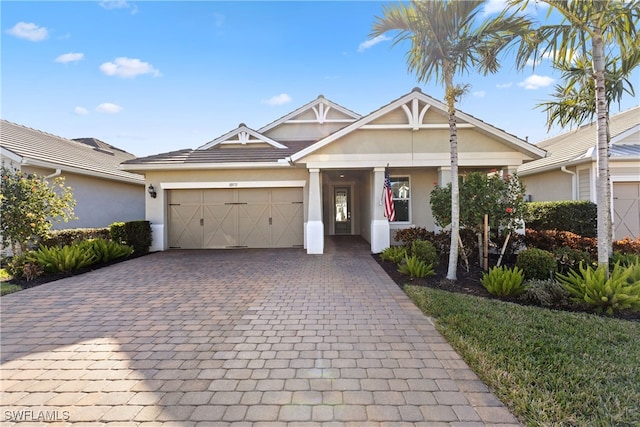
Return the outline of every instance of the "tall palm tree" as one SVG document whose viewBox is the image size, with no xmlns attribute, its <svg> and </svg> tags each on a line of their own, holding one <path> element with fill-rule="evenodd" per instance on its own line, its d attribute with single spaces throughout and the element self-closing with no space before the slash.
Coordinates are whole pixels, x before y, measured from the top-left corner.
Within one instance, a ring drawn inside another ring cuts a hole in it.
<svg viewBox="0 0 640 427">
<path fill-rule="evenodd" d="M 483 10 L 484 0 L 456 1 L 434 0 L 414 1 L 409 4 L 399 4 L 383 7 L 382 17 L 376 17 L 371 36 L 377 36 L 390 32 L 395 32 L 394 45 L 407 40 L 411 43 L 407 56 L 408 71 L 416 73 L 418 81 L 425 82 L 434 79 L 444 85 L 446 102 L 449 116 L 451 179 L 451 243 L 447 279 L 457 280 L 457 270 L 460 211 L 459 204 L 457 129 L 456 124 L 456 102 L 468 91 L 468 85 L 454 84 L 455 75 L 467 73 L 472 69 L 477 70 L 485 74 L 495 72 L 499 69 L 498 54 L 507 47 L 528 24 L 526 19 L 503 13 L 497 18 L 481 20 L 477 17 Z"/>
<path fill-rule="evenodd" d="M 521 69 L 530 58 L 537 60 L 539 55 L 549 55 L 553 58 L 565 60 L 576 55 L 591 58 L 591 76 L 594 82 L 597 138 L 597 166 L 598 172 L 596 190 L 597 212 L 598 263 L 607 265 L 612 251 L 611 193 L 609 171 L 609 144 L 607 92 L 606 88 L 607 54 L 620 58 L 622 64 L 621 68 L 630 73 L 636 60 L 640 46 L 637 36 L 640 13 L 640 0 L 538 0 L 550 5 L 548 16 L 555 10 L 562 15 L 563 21 L 558 24 L 543 25 L 524 37 L 517 56 L 517 64 Z M 581 109 L 567 109 L 561 114 L 567 114 L 571 121 L 581 119 Z M 510 0 L 511 4 L 524 9 L 530 0 Z"/>
</svg>

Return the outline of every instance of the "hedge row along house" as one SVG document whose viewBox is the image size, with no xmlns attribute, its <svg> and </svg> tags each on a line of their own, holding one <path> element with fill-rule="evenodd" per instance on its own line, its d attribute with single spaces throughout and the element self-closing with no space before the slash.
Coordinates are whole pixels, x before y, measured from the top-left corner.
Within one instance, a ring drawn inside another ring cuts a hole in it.
<svg viewBox="0 0 640 427">
<path fill-rule="evenodd" d="M 547 157 L 518 166 L 518 173 L 533 201 L 588 200 L 596 203 L 597 156 L 596 124 L 592 123 L 540 142 L 536 145 L 548 152 Z M 622 239 L 626 237 L 640 238 L 640 106 L 610 116 L 610 155 L 609 164 L 612 193 L 612 203 L 613 235 L 614 239 Z"/>
<path fill-rule="evenodd" d="M 121 167 L 126 171 L 144 175 L 148 194 L 146 198 L 146 219 L 152 223 L 153 237 L 152 250 L 249 247 L 254 248 L 302 247 L 310 254 L 323 254 L 325 235 L 359 235 L 370 243 L 372 252 L 377 253 L 389 246 L 395 229 L 418 226 L 433 230 L 435 226 L 429 203 L 430 192 L 437 185 L 446 184 L 450 178 L 449 129 L 446 105 L 416 89 L 363 116 L 321 96 L 262 128 L 253 129 L 243 124 L 196 149 L 187 149 L 124 161 Z M 525 164 L 546 157 L 545 150 L 459 110 L 457 114 L 460 173 L 497 170 L 512 174 Z M 390 222 L 384 215 L 383 191 L 386 171 L 389 171 L 396 221 Z"/>
</svg>

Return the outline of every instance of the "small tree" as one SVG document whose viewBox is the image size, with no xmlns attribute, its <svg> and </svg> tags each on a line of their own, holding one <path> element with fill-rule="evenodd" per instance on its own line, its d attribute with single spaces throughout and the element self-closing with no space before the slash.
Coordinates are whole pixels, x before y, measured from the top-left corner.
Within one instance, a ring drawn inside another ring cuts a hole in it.
<svg viewBox="0 0 640 427">
<path fill-rule="evenodd" d="M 490 229 L 498 236 L 502 233 L 508 233 L 523 226 L 525 188 L 516 175 L 507 175 L 503 178 L 497 174 L 487 174 L 479 172 L 473 172 L 466 175 L 464 180 L 460 185 L 460 226 L 472 230 L 478 235 L 479 259 L 482 259 L 484 215 L 488 215 Z M 450 203 L 451 185 L 449 184 L 445 187 L 437 187 L 431 192 L 430 203 L 436 224 L 441 227 L 447 227 L 451 222 L 451 207 Z"/>
<path fill-rule="evenodd" d="M 29 244 L 45 237 L 54 222 L 67 221 L 73 218 L 73 209 L 76 203 L 73 197 L 71 188 L 64 185 L 64 177 L 57 177 L 49 182 L 43 177 L 24 173 L 20 171 L 12 171 L 4 167 L 1 170 L 0 215 L 0 231 L 2 235 L 2 242 L 4 246 L 10 246 L 15 256 L 25 252 Z"/>
</svg>

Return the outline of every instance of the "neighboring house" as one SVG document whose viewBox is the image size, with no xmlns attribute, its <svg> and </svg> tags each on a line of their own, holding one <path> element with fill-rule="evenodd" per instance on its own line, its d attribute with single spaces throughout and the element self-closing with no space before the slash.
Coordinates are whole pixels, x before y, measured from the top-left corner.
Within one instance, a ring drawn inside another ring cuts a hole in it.
<svg viewBox="0 0 640 427">
<path fill-rule="evenodd" d="M 518 173 L 533 201 L 584 200 L 596 201 L 597 151 L 597 134 L 595 122 L 540 142 L 536 145 L 548 152 L 548 157 L 522 165 L 518 169 Z M 612 194 L 613 231 L 615 240 L 627 237 L 640 238 L 640 106 L 611 116 L 610 121 L 610 153 L 609 164 Z"/>
<path fill-rule="evenodd" d="M 283 247 L 304 246 L 309 254 L 323 254 L 325 235 L 360 235 L 371 244 L 372 252 L 377 253 L 388 247 L 395 229 L 417 226 L 435 229 L 429 202 L 430 193 L 436 185 L 448 182 L 450 177 L 449 128 L 446 105 L 424 94 L 418 88 L 363 117 L 321 96 L 315 100 L 255 131 L 244 124 L 194 150 L 188 149 L 125 161 L 121 167 L 125 170 L 145 174 L 146 182 L 158 194 L 146 197 L 146 218 L 153 224 L 153 250 L 180 248 Z M 524 163 L 544 156 L 546 151 L 460 111 L 457 113 L 460 172 L 500 170 L 513 172 Z M 391 223 L 385 218 L 382 198 L 387 164 L 390 171 L 397 220 Z"/>
<path fill-rule="evenodd" d="M 91 138 L 70 140 L 6 121 L 0 120 L 0 151 L 2 166 L 27 173 L 32 173 L 50 178 L 62 175 L 65 179 L 65 185 L 71 187 L 76 204 L 73 212 L 78 219 L 67 222 L 54 222 L 53 229 L 104 227 L 116 221 L 124 221 L 144 219 L 145 213 L 144 199 L 145 195 L 144 176 L 121 170 L 119 166 L 121 162 L 135 158 L 135 156 L 101 141 Z"/>
</svg>

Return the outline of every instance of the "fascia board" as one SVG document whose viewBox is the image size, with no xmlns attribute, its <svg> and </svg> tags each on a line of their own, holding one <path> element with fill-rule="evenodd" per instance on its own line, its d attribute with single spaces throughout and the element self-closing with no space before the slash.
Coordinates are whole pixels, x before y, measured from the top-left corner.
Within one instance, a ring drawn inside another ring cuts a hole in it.
<svg viewBox="0 0 640 427">
<path fill-rule="evenodd" d="M 128 171 L 137 171 L 182 170 L 210 170 L 214 169 L 218 170 L 231 169 L 254 169 L 275 168 L 292 167 L 288 162 L 271 162 L 257 163 L 239 162 L 237 163 L 189 163 L 169 164 L 165 163 L 145 164 L 121 164 L 120 169 Z"/>
</svg>

